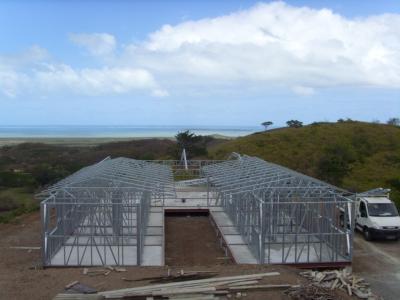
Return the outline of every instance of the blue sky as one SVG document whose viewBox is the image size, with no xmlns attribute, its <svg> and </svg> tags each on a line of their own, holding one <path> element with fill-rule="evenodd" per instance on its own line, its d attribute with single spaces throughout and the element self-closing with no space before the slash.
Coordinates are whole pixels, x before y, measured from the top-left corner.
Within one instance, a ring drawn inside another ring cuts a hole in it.
<svg viewBox="0 0 400 300">
<path fill-rule="evenodd" d="M 390 117 L 400 116 L 400 5 L 398 1 L 297 1 L 275 2 L 231 1 L 0 1 L 0 125 L 96 124 L 113 125 L 256 125 L 268 119 L 281 126 L 287 119 L 298 119 L 305 122 L 330 121 L 346 117 L 368 121 L 376 120 L 385 121 Z"/>
</svg>

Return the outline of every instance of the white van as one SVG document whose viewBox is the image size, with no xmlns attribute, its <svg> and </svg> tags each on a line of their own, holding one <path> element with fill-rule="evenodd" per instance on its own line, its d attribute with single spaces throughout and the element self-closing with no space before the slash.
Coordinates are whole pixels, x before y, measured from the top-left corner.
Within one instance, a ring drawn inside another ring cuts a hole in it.
<svg viewBox="0 0 400 300">
<path fill-rule="evenodd" d="M 365 239 L 369 241 L 375 238 L 381 238 L 398 240 L 400 237 L 400 217 L 395 205 L 389 198 L 389 189 L 378 188 L 357 195 L 356 208 L 356 229 L 363 233 Z"/>
</svg>

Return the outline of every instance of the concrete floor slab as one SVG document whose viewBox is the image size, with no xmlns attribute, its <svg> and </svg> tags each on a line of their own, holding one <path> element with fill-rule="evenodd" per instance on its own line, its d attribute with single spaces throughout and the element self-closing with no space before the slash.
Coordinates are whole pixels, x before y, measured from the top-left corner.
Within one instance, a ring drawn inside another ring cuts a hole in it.
<svg viewBox="0 0 400 300">
<path fill-rule="evenodd" d="M 233 235 L 224 235 L 225 240 L 228 244 L 233 245 L 231 244 L 240 245 L 247 245 L 245 241 L 243 239 L 241 235 L 237 234 Z"/>
<path fill-rule="evenodd" d="M 155 236 L 159 235 L 163 235 L 163 226 L 148 226 L 146 234 L 146 236 L 150 236 L 155 235 Z"/>
<path fill-rule="evenodd" d="M 148 226 L 155 226 L 162 227 L 163 225 L 163 212 L 151 212 L 149 215 Z"/>
<path fill-rule="evenodd" d="M 150 236 L 146 235 L 145 238 L 145 246 L 154 246 L 159 245 L 157 246 L 162 246 L 164 238 L 162 235 L 156 236 Z"/>
<path fill-rule="evenodd" d="M 150 209 L 150 212 L 157 212 L 162 213 L 163 211 L 163 207 L 152 206 Z"/>
<path fill-rule="evenodd" d="M 164 251 L 162 246 L 144 246 L 143 250 L 142 265 L 147 266 L 160 266 L 164 265 Z"/>
<path fill-rule="evenodd" d="M 220 229 L 221 233 L 227 236 L 228 235 L 238 235 L 239 233 L 237 229 L 235 228 L 237 227 L 226 226 L 224 227 L 220 227 Z"/>
<path fill-rule="evenodd" d="M 256 264 L 258 263 L 256 259 L 251 252 L 248 246 L 246 245 L 230 245 L 230 248 L 236 262 L 236 263 L 241 264 Z"/>
<path fill-rule="evenodd" d="M 235 260 L 239 264 L 256 264 L 257 261 L 250 250 L 248 246 L 244 241 L 241 235 L 237 231 L 229 217 L 225 212 L 221 211 L 215 211 L 211 210 L 211 215 L 223 237 L 231 253 Z"/>
<path fill-rule="evenodd" d="M 214 220 L 215 220 L 219 227 L 223 227 L 226 226 L 230 227 L 234 227 L 234 226 L 228 215 L 224 212 L 212 212 Z"/>
<path fill-rule="evenodd" d="M 74 247 L 70 246 L 64 246 L 52 257 L 51 264 L 54 266 L 88 266 L 111 265 L 136 265 L 136 246 L 106 246 L 92 247 L 78 246 Z"/>
</svg>

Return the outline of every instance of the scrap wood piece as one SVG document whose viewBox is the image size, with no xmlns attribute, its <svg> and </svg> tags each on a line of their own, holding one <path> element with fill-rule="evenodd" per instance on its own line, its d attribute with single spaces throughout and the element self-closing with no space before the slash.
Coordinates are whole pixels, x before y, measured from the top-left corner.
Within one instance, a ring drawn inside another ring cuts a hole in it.
<svg viewBox="0 0 400 300">
<path fill-rule="evenodd" d="M 79 281 L 73 281 L 71 282 L 65 286 L 65 289 L 68 289 L 79 283 Z"/>
<path fill-rule="evenodd" d="M 124 268 L 116 267 L 113 269 L 117 272 L 125 272 L 128 271 Z"/>
<path fill-rule="evenodd" d="M 52 299 L 55 300 L 103 300 L 105 299 L 104 296 L 96 294 L 58 294 Z"/>
<path fill-rule="evenodd" d="M 233 291 L 244 290 L 254 290 L 273 289 L 278 289 L 285 288 L 283 289 L 292 288 L 296 288 L 300 287 L 299 285 L 283 284 L 274 284 L 276 285 L 270 284 L 264 284 L 260 285 L 256 285 L 238 286 L 228 287 L 228 289 Z"/>
<path fill-rule="evenodd" d="M 42 247 L 30 246 L 10 246 L 9 249 L 24 250 L 40 250 L 41 248 Z"/>
</svg>

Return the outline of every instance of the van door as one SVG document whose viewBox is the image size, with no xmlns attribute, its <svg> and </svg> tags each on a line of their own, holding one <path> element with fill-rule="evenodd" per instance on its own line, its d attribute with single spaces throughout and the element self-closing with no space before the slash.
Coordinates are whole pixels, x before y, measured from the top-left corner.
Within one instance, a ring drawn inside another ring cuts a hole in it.
<svg viewBox="0 0 400 300">
<path fill-rule="evenodd" d="M 357 215 L 357 226 L 359 230 L 363 230 L 363 227 L 367 225 L 368 221 L 368 216 L 367 212 L 366 203 L 365 202 L 361 200 L 359 203 L 359 205 Z"/>
</svg>

